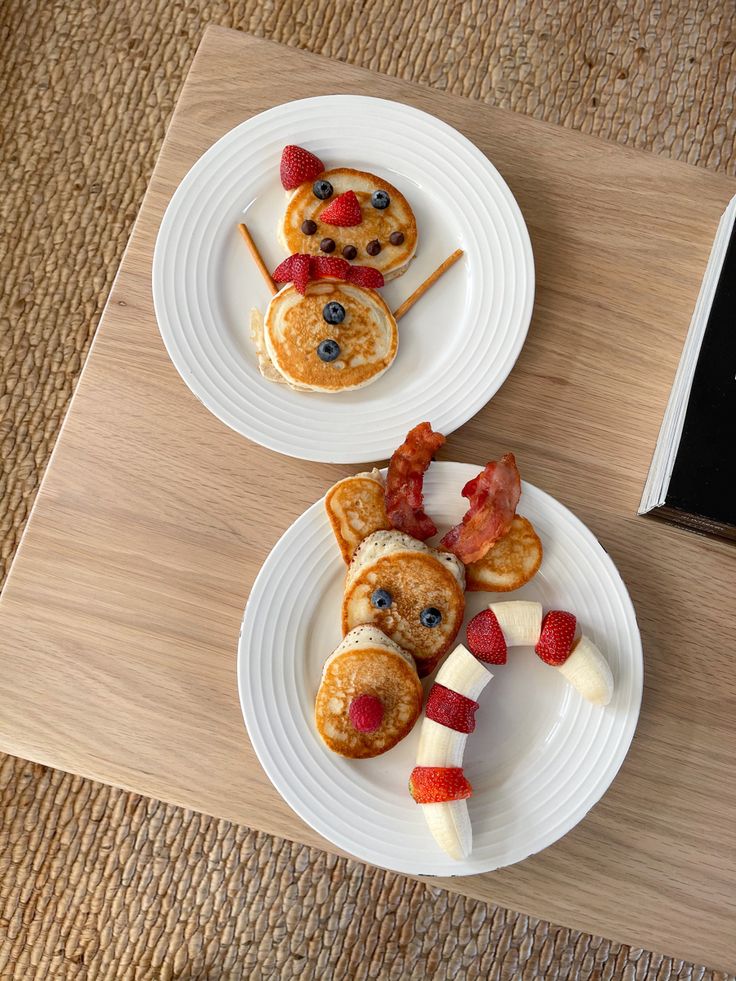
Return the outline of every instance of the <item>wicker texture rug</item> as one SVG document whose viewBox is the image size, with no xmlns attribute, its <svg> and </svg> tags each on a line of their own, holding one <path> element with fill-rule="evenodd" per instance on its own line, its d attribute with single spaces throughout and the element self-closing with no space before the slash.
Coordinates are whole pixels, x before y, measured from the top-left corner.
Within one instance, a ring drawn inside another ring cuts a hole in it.
<svg viewBox="0 0 736 981">
<path fill-rule="evenodd" d="M 126 242 L 175 102 L 205 24 L 211 21 L 721 171 L 736 173 L 736 42 L 732 0 L 550 2 L 546 0 L 372 0 L 265 0 L 128 0 L 121 2 L 6 0 L 0 6 L 0 219 L 0 583 L 13 555 Z M 0 979 L 115 979 L 402 978 L 595 979 L 726 979 L 719 974 L 520 916 L 313 850 L 8 757 L 0 758 Z"/>
</svg>

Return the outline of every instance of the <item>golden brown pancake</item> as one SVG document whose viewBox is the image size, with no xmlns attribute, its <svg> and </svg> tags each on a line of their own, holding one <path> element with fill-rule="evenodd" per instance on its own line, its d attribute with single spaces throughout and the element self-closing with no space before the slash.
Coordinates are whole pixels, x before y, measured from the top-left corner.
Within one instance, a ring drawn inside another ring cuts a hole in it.
<svg viewBox="0 0 736 981">
<path fill-rule="evenodd" d="M 531 523 L 526 518 L 516 515 L 507 534 L 496 543 L 483 558 L 466 566 L 467 590 L 472 591 L 484 591 L 503 592 L 518 589 L 533 578 L 541 565 L 543 554 L 542 544 Z"/>
<path fill-rule="evenodd" d="M 384 483 L 379 471 L 375 470 L 371 473 L 362 473 L 341 480 L 330 489 L 325 498 L 325 507 L 344 561 L 349 564 L 358 545 L 371 534 L 378 530 L 386 530 L 391 527 L 386 512 Z"/>
<path fill-rule="evenodd" d="M 464 570 L 461 562 L 452 554 L 435 550 L 408 535 L 395 531 L 378 531 L 368 537 L 356 551 L 347 573 L 342 612 L 342 625 L 344 634 L 359 624 L 374 624 L 414 657 L 420 677 L 429 674 L 452 645 L 463 621 L 464 611 Z M 422 624 L 420 616 L 428 607 L 440 611 L 441 620 L 437 626 L 429 627 Z M 377 608 L 370 600 L 377 589 L 386 590 L 391 596 L 391 605 L 384 609 Z"/>
<path fill-rule="evenodd" d="M 368 265 L 380 270 L 387 281 L 404 273 L 415 253 L 417 244 L 417 229 L 415 217 L 405 197 L 390 183 L 370 173 L 348 168 L 336 168 L 324 172 L 318 179 L 328 180 L 335 190 L 329 199 L 321 200 L 314 195 L 312 182 L 306 182 L 291 192 L 279 230 L 279 239 L 289 254 L 298 253 L 321 254 L 320 243 L 324 238 L 332 238 L 336 244 L 334 256 L 343 256 L 343 247 L 353 245 L 358 253 L 351 261 L 358 265 Z M 321 222 L 319 216 L 336 198 L 349 190 L 353 190 L 361 204 L 362 222 L 357 226 L 341 227 Z M 390 204 L 384 210 L 376 209 L 371 203 L 371 194 L 377 190 L 384 190 L 390 197 Z M 311 235 L 304 234 L 300 228 L 306 218 L 317 222 L 317 231 Z M 376 240 L 381 244 L 381 251 L 376 255 L 370 255 L 367 250 L 368 243 Z M 405 237 L 400 245 L 391 244 L 390 237 L 393 232 L 401 232 Z"/>
<path fill-rule="evenodd" d="M 269 359 L 288 384 L 297 389 L 327 392 L 335 392 L 358 388 L 376 380 L 392 364 L 398 349 L 398 332 L 395 318 L 378 293 L 355 285 L 329 279 L 309 283 L 303 296 L 289 283 L 273 297 L 266 312 L 264 327 L 264 340 Z M 319 344 L 326 339 L 336 340 L 340 347 L 339 357 L 330 363 L 321 360 L 317 352 Z M 323 311 L 326 303 L 338 301 L 345 309 L 345 318 L 339 325 L 325 322 Z"/>
<path fill-rule="evenodd" d="M 343 756 L 356 759 L 377 756 L 392 748 L 411 731 L 421 711 L 423 691 L 412 658 L 377 629 L 369 626 L 362 626 L 350 632 L 325 664 L 315 704 L 315 722 L 320 735 L 330 750 Z M 363 694 L 377 697 L 382 704 L 384 714 L 379 726 L 371 732 L 360 732 L 352 723 L 349 712 L 351 702 Z"/>
</svg>

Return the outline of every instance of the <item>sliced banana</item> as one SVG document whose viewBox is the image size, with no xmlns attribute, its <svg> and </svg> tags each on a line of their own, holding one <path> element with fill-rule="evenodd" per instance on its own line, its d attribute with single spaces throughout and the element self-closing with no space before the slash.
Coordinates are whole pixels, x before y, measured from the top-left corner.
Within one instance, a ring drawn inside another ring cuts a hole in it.
<svg viewBox="0 0 736 981">
<path fill-rule="evenodd" d="M 496 617 L 502 630 L 507 647 L 522 646 L 536 646 L 541 633 L 543 610 L 540 602 L 517 600 L 490 604 L 489 607 Z"/>
<path fill-rule="evenodd" d="M 575 644 L 567 660 L 557 667 L 570 684 L 584 697 L 593 703 L 605 706 L 610 703 L 614 688 L 612 672 L 603 654 L 589 638 L 583 636 Z"/>
<path fill-rule="evenodd" d="M 438 844 L 453 859 L 459 860 L 468 856 L 472 849 L 472 828 L 465 800 L 420 805 L 430 831 Z M 425 717 L 422 722 L 416 766 L 451 767 L 461 767 L 464 751 L 468 736 Z M 437 673 L 436 682 L 475 701 L 493 676 L 463 645 L 459 645 L 447 658 Z"/>
</svg>

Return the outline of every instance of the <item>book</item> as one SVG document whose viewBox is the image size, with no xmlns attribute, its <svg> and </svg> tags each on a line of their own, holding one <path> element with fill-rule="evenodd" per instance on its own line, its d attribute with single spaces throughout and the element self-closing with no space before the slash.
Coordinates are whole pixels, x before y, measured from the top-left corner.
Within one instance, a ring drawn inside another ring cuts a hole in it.
<svg viewBox="0 0 736 981">
<path fill-rule="evenodd" d="M 638 513 L 652 515 L 697 531 L 736 541 L 736 200 L 734 196 L 721 218 L 664 416 Z"/>
</svg>

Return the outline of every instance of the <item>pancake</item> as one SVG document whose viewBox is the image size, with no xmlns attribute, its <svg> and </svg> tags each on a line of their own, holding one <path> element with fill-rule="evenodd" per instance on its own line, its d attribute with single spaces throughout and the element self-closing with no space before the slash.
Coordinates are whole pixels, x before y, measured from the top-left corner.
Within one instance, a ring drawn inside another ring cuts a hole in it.
<svg viewBox="0 0 736 981">
<path fill-rule="evenodd" d="M 325 392 L 338 392 L 362 387 L 377 379 L 392 363 L 398 351 L 398 332 L 395 319 L 379 294 L 374 291 L 340 281 L 328 279 L 308 283 L 305 295 L 300 294 L 292 284 L 288 284 L 273 297 L 267 309 L 264 324 L 264 342 L 270 362 L 291 387 L 302 390 Z M 339 324 L 328 324 L 323 317 L 323 309 L 328 302 L 338 302 L 345 308 L 345 319 Z M 330 362 L 322 361 L 316 352 L 320 343 L 328 339 L 336 341 L 341 349 L 338 358 Z"/>
<path fill-rule="evenodd" d="M 358 548 L 348 569 L 342 606 L 342 626 L 344 635 L 358 624 L 374 624 L 413 656 L 420 676 L 429 675 L 454 642 L 463 620 L 465 577 L 463 565 L 453 554 L 434 549 L 406 534 L 396 531 L 377 531 L 368 537 Z M 432 607 L 441 614 L 441 620 L 435 627 L 425 626 L 420 619 L 420 613 Z M 370 600 L 377 589 L 390 593 L 390 605 L 383 609 L 376 608 Z"/>
<path fill-rule="evenodd" d="M 348 168 L 335 168 L 322 173 L 318 179 L 330 181 L 334 190 L 330 198 L 323 200 L 316 197 L 313 191 L 313 182 L 305 182 L 289 194 L 285 211 L 278 230 L 279 241 L 289 254 L 299 253 L 322 254 L 319 243 L 325 238 L 332 238 L 336 244 L 333 255 L 342 256 L 344 247 L 351 245 L 357 249 L 357 254 L 351 261 L 358 265 L 368 265 L 380 270 L 387 281 L 396 278 L 405 271 L 417 249 L 417 226 L 411 207 L 401 192 L 388 182 L 370 173 Z M 340 195 L 350 190 L 354 191 L 361 205 L 362 223 L 356 226 L 342 227 L 320 222 L 319 215 Z M 371 203 L 372 192 L 383 189 L 389 196 L 391 203 L 384 209 L 376 209 Z M 306 218 L 317 223 L 316 233 L 310 235 L 303 234 L 301 227 Z M 376 255 L 369 255 L 366 246 L 375 239 L 381 244 L 381 251 Z M 392 232 L 401 232 L 404 237 L 403 243 L 395 245 L 390 242 Z"/>
<path fill-rule="evenodd" d="M 486 554 L 482 559 L 468 564 L 466 568 L 467 590 L 472 591 L 481 591 L 504 592 L 518 589 L 533 578 L 541 565 L 543 554 L 542 544 L 531 523 L 524 517 L 516 514 L 509 530 Z"/>
<path fill-rule="evenodd" d="M 329 749 L 343 756 L 355 759 L 374 757 L 392 748 L 411 731 L 421 712 L 423 695 L 421 683 L 411 656 L 403 651 L 379 630 L 370 626 L 359 626 L 348 634 L 325 663 L 315 705 L 315 722 L 318 732 Z M 366 695 L 379 699 L 383 709 L 383 716 L 377 728 L 369 732 L 359 731 L 351 719 L 349 709 L 353 700 Z"/>
<path fill-rule="evenodd" d="M 370 473 L 362 473 L 341 480 L 330 489 L 325 498 L 325 507 L 343 558 L 348 565 L 356 549 L 361 542 L 375 531 L 391 529 L 386 512 L 384 483 L 379 471 L 375 470 Z"/>
</svg>

